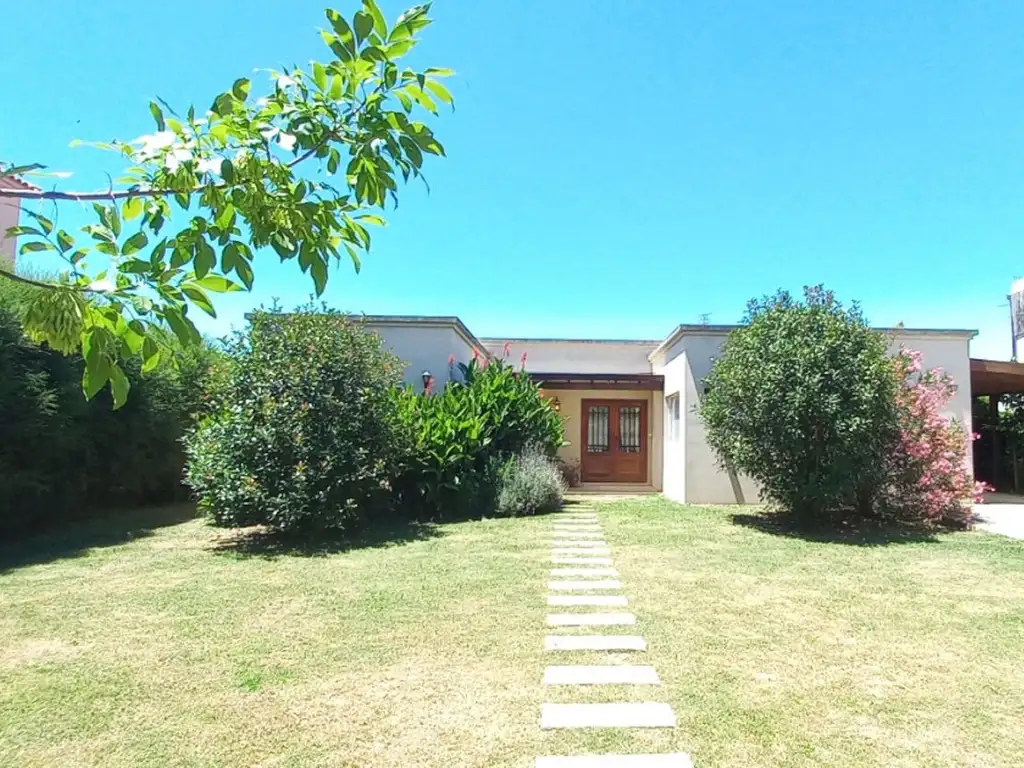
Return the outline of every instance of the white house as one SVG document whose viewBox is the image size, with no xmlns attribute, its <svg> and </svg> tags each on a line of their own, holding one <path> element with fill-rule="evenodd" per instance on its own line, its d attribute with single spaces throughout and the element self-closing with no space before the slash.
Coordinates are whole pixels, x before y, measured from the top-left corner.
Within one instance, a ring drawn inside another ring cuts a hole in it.
<svg viewBox="0 0 1024 768">
<path fill-rule="evenodd" d="M 401 359 L 408 361 L 405 380 L 420 387 L 425 373 L 433 376 L 439 387 L 447 381 L 450 356 L 463 363 L 475 356 L 501 357 L 507 350 L 514 364 L 526 353 L 526 370 L 555 402 L 565 420 L 567 445 L 559 452 L 562 459 L 578 466 L 584 487 L 630 491 L 660 491 L 673 500 L 691 503 L 756 503 L 759 491 L 749 478 L 728 473 L 718 466 L 695 408 L 702 390 L 702 383 L 732 326 L 680 325 L 664 340 L 615 340 L 476 338 L 457 317 L 368 316 L 365 321 Z M 894 351 L 901 345 L 921 351 L 926 368 L 944 368 L 960 386 L 947 411 L 971 430 L 972 365 L 968 346 L 976 331 L 909 329 L 884 329 L 891 337 Z"/>
</svg>

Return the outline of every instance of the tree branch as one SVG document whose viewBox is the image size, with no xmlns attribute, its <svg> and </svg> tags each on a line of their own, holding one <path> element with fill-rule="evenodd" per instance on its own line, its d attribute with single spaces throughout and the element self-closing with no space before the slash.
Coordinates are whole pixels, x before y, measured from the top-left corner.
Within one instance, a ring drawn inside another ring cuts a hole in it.
<svg viewBox="0 0 1024 768">
<path fill-rule="evenodd" d="M 13 281 L 49 290 L 56 290 L 58 286 L 54 284 L 34 280 L 0 268 L 0 277 L 9 279 Z"/>
</svg>

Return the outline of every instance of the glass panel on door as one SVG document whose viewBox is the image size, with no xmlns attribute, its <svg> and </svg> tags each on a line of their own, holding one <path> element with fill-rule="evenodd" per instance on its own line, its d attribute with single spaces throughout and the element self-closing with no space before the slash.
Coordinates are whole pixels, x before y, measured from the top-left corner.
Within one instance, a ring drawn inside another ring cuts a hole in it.
<svg viewBox="0 0 1024 768">
<path fill-rule="evenodd" d="M 619 407 L 619 450 L 624 453 L 639 453 L 641 449 L 641 409 L 638 405 L 634 407 Z"/>
<path fill-rule="evenodd" d="M 587 453 L 603 453 L 610 451 L 609 428 L 609 408 L 605 406 L 589 406 L 588 411 L 588 430 Z"/>
</svg>

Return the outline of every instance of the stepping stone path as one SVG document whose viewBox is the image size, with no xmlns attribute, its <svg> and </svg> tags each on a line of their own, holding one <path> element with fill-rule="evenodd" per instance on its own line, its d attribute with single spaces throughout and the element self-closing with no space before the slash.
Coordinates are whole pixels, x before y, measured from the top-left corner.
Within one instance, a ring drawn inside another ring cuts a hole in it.
<svg viewBox="0 0 1024 768">
<path fill-rule="evenodd" d="M 551 564 L 555 566 L 549 572 L 547 606 L 593 608 L 570 613 L 548 613 L 548 627 L 589 628 L 635 625 L 637 617 L 627 612 L 602 612 L 603 608 L 628 606 L 628 599 L 622 594 L 593 594 L 597 592 L 620 592 L 623 586 L 594 512 L 564 512 L 556 515 L 553 532 Z M 543 703 L 539 725 L 542 729 L 617 728 L 675 728 L 676 719 L 671 707 L 665 703 L 624 701 L 608 703 Z M 555 686 L 633 685 L 646 686 L 661 685 L 654 666 L 614 664 L 610 663 L 587 665 L 550 665 L 545 670 L 543 684 Z M 689 755 L 682 753 L 666 754 L 616 754 L 537 757 L 535 768 L 694 768 Z M 545 651 L 562 655 L 574 652 L 642 653 L 648 649 L 642 636 L 626 634 L 548 634 L 545 639 Z"/>
</svg>

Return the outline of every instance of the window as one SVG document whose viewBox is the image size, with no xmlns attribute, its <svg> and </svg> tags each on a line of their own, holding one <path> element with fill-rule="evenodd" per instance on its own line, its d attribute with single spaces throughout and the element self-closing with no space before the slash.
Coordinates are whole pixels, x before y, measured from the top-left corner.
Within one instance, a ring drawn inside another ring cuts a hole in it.
<svg viewBox="0 0 1024 768">
<path fill-rule="evenodd" d="M 669 441 L 678 442 L 680 438 L 680 398 L 678 393 L 666 397 L 665 401 L 666 413 L 666 436 Z"/>
<path fill-rule="evenodd" d="M 610 448 L 609 433 L 609 408 L 605 406 L 590 406 L 588 412 L 588 419 L 587 428 L 588 434 L 587 449 L 588 453 L 601 453 L 608 452 Z"/>
<path fill-rule="evenodd" d="M 619 448 L 622 453 L 641 453 L 641 407 L 619 407 Z"/>
</svg>

